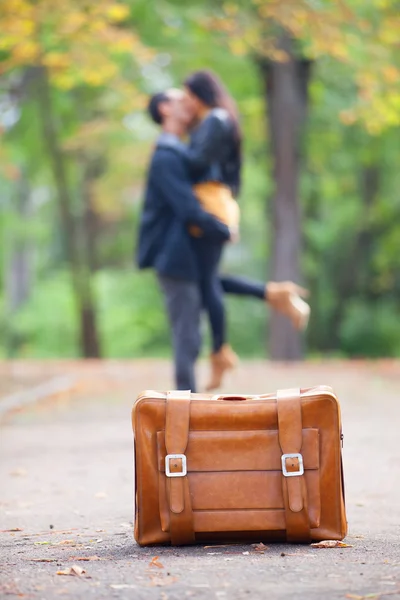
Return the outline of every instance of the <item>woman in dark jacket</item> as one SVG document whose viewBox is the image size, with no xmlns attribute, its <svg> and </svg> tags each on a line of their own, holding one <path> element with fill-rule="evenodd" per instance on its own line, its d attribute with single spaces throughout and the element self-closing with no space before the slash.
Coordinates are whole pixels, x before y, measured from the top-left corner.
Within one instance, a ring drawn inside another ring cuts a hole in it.
<svg viewBox="0 0 400 600">
<path fill-rule="evenodd" d="M 187 148 L 186 155 L 194 185 L 194 191 L 205 210 L 211 213 L 228 225 L 234 234 L 239 229 L 239 211 L 236 199 L 240 189 L 241 169 L 241 133 L 235 104 L 215 75 L 208 72 L 201 71 L 191 74 L 185 81 L 188 108 L 195 116 L 195 125 L 191 132 L 190 143 Z M 234 367 L 238 359 L 226 340 L 226 321 L 222 287 L 219 278 L 219 267 L 224 244 L 220 242 L 207 240 L 196 231 L 192 231 L 201 276 L 200 285 L 204 305 L 208 313 L 212 334 L 211 375 L 207 388 L 209 390 L 219 387 L 225 371 Z"/>
<path fill-rule="evenodd" d="M 217 77 L 208 71 L 199 71 L 190 75 L 185 82 L 187 110 L 195 117 L 189 145 L 179 144 L 180 149 L 185 155 L 194 185 L 194 191 L 204 209 L 215 216 L 230 227 L 234 239 L 239 227 L 239 210 L 236 199 L 240 189 L 242 160 L 241 155 L 242 137 L 235 103 Z M 212 334 L 211 375 L 207 390 L 218 388 L 221 384 L 224 373 L 235 366 L 238 358 L 226 341 L 226 323 L 223 293 L 255 296 L 269 302 L 274 308 L 287 315 L 298 328 L 304 327 L 308 318 L 309 306 L 300 299 L 301 288 L 289 282 L 262 284 L 234 277 L 220 278 L 218 272 L 224 244 L 219 242 L 203 238 L 199 229 L 191 228 L 192 239 L 199 265 L 201 292 L 204 306 L 208 313 Z"/>
</svg>

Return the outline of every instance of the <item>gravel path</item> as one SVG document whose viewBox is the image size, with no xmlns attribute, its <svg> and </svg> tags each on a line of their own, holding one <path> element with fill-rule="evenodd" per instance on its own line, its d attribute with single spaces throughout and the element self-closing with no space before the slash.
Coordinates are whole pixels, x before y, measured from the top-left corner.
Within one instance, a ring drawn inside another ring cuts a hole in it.
<svg viewBox="0 0 400 600">
<path fill-rule="evenodd" d="M 385 368 L 361 363 L 324 363 L 287 366 L 261 362 L 243 363 L 224 391 L 233 392 L 264 393 L 283 386 L 327 384 L 333 386 L 341 401 L 344 427 L 344 453 L 348 519 L 351 527 L 346 542 L 353 548 L 333 549 L 315 549 L 307 546 L 271 545 L 261 553 L 251 546 L 172 548 L 140 548 L 134 543 L 132 531 L 133 476 L 130 413 L 132 402 L 140 390 L 151 387 L 166 389 L 169 384 L 169 365 L 163 362 L 125 363 L 121 368 L 123 382 L 102 385 L 102 366 L 98 365 L 91 370 L 92 386 L 86 384 L 82 389 L 12 415 L 3 421 L 0 436 L 0 528 L 1 598 L 21 597 L 42 599 L 63 598 L 77 599 L 96 598 L 180 600 L 184 598 L 205 599 L 273 599 L 400 598 L 400 386 L 399 365 Z M 57 575 L 74 566 L 87 572 L 76 576 Z"/>
</svg>

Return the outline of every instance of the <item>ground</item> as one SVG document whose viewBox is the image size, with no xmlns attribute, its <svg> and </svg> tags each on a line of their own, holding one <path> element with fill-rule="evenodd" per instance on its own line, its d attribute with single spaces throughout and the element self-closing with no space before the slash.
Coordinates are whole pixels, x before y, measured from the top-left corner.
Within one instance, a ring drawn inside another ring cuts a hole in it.
<svg viewBox="0 0 400 600">
<path fill-rule="evenodd" d="M 26 404 L 20 411 L 0 410 L 2 414 L 0 479 L 1 483 L 0 598 L 24 597 L 36 599 L 65 598 L 77 599 L 96 598 L 177 600 L 182 598 L 205 599 L 289 599 L 400 598 L 400 362 L 328 362 L 299 364 L 292 366 L 260 362 L 242 363 L 223 391 L 230 392 L 264 393 L 283 387 L 325 384 L 333 386 L 341 402 L 343 421 L 347 513 L 349 523 L 348 548 L 320 549 L 297 545 L 270 545 L 261 553 L 251 546 L 172 548 L 140 548 L 135 544 L 132 531 L 133 506 L 133 470 L 130 410 L 137 393 L 146 388 L 166 389 L 170 387 L 170 366 L 165 362 L 144 361 L 123 363 L 55 364 L 4 364 L 0 366 L 4 406 Z M 27 404 L 38 397 L 31 393 L 41 381 L 70 378 L 70 388 L 53 395 L 43 402 Z M 74 565 L 87 571 L 80 576 L 57 575 Z"/>
</svg>

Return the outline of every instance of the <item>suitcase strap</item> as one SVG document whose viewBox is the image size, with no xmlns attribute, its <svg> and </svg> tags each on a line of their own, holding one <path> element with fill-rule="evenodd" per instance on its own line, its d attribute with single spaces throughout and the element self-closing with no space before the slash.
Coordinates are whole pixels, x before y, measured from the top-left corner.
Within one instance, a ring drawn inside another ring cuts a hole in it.
<svg viewBox="0 0 400 600">
<path fill-rule="evenodd" d="M 193 517 L 185 453 L 189 437 L 190 405 L 191 391 L 173 391 L 167 393 L 166 406 L 166 417 L 165 440 L 167 455 L 165 461 L 165 468 L 167 479 L 167 494 L 169 499 L 170 517 L 170 526 L 171 544 L 176 545 L 183 545 L 193 543 L 195 539 L 193 523 Z"/>
<path fill-rule="evenodd" d="M 303 460 L 301 453 L 302 443 L 302 423 L 300 389 L 290 389 L 288 390 L 278 390 L 277 395 L 277 406 L 279 433 L 279 441 L 282 452 L 282 480 L 283 494 L 286 516 L 286 528 L 287 542 L 310 542 L 310 524 L 308 512 L 308 502 Z"/>
</svg>

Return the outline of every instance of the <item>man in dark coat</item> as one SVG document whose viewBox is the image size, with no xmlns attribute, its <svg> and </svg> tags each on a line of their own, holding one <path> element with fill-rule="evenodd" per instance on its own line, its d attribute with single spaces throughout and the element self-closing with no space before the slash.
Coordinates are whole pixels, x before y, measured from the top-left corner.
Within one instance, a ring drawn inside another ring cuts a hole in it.
<svg viewBox="0 0 400 600">
<path fill-rule="evenodd" d="M 193 192 L 187 166 L 184 157 L 169 141 L 170 136 L 179 137 L 185 133 L 190 117 L 186 111 L 183 99 L 183 93 L 178 90 L 171 90 L 153 96 L 149 105 L 149 111 L 154 121 L 161 125 L 162 132 L 158 139 L 149 169 L 145 199 L 140 223 L 137 259 L 139 268 L 153 268 L 156 272 L 164 296 L 172 332 L 175 366 L 176 388 L 180 390 L 196 389 L 194 368 L 201 346 L 200 326 L 201 302 L 198 282 L 199 278 L 197 263 L 189 233 L 190 226 L 195 225 L 201 229 L 204 237 L 226 241 L 231 237 L 228 227 L 203 210 Z"/>
</svg>

